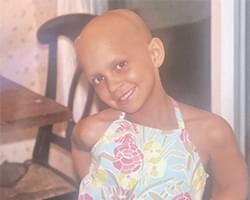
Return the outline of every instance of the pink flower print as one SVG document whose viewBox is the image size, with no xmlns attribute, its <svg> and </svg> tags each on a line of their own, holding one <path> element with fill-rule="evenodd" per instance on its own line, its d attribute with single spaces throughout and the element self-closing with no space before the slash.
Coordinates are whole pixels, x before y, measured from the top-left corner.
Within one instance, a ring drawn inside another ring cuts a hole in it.
<svg viewBox="0 0 250 200">
<path fill-rule="evenodd" d="M 121 132 L 129 133 L 133 133 L 131 134 L 138 133 L 137 126 L 134 124 L 127 121 L 123 121 L 117 129 L 117 133 L 123 133 Z"/>
<path fill-rule="evenodd" d="M 93 198 L 87 193 L 83 193 L 85 194 L 80 194 L 80 195 L 78 199 L 79 200 L 93 200 Z"/>
<path fill-rule="evenodd" d="M 125 144 L 130 144 L 134 143 L 133 140 L 134 140 L 134 136 L 130 134 L 127 134 L 123 136 L 118 138 L 119 139 L 117 139 L 114 141 L 120 143 Z"/>
<path fill-rule="evenodd" d="M 186 193 L 182 193 L 178 195 L 176 197 L 175 196 L 173 200 L 192 200 L 192 199 L 189 193 L 187 191 Z"/>
<path fill-rule="evenodd" d="M 114 167 L 118 169 L 121 172 L 127 174 L 131 173 L 136 171 L 142 166 L 143 158 L 144 157 L 140 149 L 133 143 L 133 139 L 132 135 L 128 134 L 118 139 L 117 142 L 118 142 L 122 143 L 114 149 L 115 159 L 113 163 Z"/>
</svg>

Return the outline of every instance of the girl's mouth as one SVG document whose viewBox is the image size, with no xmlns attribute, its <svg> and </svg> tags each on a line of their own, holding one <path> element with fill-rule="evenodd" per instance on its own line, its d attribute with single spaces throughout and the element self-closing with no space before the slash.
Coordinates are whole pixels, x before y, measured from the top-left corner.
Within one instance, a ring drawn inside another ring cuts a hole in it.
<svg viewBox="0 0 250 200">
<path fill-rule="evenodd" d="M 132 97 L 135 91 L 135 88 L 137 87 L 134 87 L 130 89 L 126 92 L 119 98 L 119 102 L 120 104 L 124 104 L 128 103 L 128 102 Z"/>
</svg>

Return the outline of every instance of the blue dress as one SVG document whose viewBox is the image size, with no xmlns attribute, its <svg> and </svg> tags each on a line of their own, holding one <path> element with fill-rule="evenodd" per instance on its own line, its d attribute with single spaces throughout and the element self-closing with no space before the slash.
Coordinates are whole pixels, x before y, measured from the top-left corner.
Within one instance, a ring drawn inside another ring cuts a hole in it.
<svg viewBox="0 0 250 200">
<path fill-rule="evenodd" d="M 81 181 L 79 193 L 79 200 L 152 200 L 192 200 L 201 200 L 208 175 L 205 171 L 200 158 L 194 146 L 189 139 L 189 135 L 185 127 L 181 112 L 176 102 L 172 100 L 178 125 L 178 129 L 170 130 L 162 130 L 145 126 L 131 122 L 125 119 L 124 115 L 112 122 L 104 134 L 94 146 L 91 151 L 92 159 L 89 172 Z"/>
</svg>

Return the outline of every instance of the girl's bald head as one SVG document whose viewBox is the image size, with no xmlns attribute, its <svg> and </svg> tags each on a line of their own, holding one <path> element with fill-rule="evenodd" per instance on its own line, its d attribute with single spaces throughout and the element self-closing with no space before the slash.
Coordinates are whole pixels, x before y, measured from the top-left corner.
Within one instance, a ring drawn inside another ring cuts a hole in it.
<svg viewBox="0 0 250 200">
<path fill-rule="evenodd" d="M 113 10 L 107 12 L 100 16 L 96 17 L 87 24 L 83 29 L 81 33 L 76 42 L 77 47 L 83 45 L 81 44 L 87 45 L 87 41 L 94 41 L 114 39 L 116 38 L 121 41 L 125 41 L 128 39 L 135 44 L 135 42 L 148 44 L 151 41 L 152 37 L 151 33 L 149 29 L 144 22 L 138 15 L 133 12 L 129 10 L 123 9 L 119 9 Z"/>
<path fill-rule="evenodd" d="M 145 41 L 149 41 L 153 38 L 149 29 L 141 18 L 140 16 L 139 16 L 135 13 L 129 10 L 123 9 L 118 9 L 116 10 L 110 11 L 105 13 L 103 16 L 105 18 L 106 16 L 108 20 L 113 21 L 109 19 L 112 18 L 114 23 L 118 26 L 127 25 L 125 28 L 131 29 L 131 31 L 133 30 L 136 35 L 137 36 L 141 38 L 147 40 Z M 124 23 L 124 24 L 122 23 L 123 21 Z M 121 24 L 118 23 L 120 22 Z"/>
</svg>

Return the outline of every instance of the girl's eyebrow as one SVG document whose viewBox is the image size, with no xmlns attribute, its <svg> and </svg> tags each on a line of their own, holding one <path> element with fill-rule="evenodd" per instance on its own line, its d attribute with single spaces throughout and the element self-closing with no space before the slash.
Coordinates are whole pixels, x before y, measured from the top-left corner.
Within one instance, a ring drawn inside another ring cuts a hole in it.
<svg viewBox="0 0 250 200">
<path fill-rule="evenodd" d="M 118 57 L 117 55 L 117 57 L 113 59 L 109 62 L 108 63 L 106 66 L 103 67 L 107 69 L 110 68 L 111 68 L 123 61 L 127 61 L 126 60 L 125 56 L 120 56 Z M 101 74 L 100 72 L 91 72 L 86 76 L 90 77 L 94 77 L 98 75 L 102 75 Z"/>
<path fill-rule="evenodd" d="M 95 78 L 101 74 L 98 73 L 95 73 L 87 75 L 88 80 L 91 81 Z"/>
<path fill-rule="evenodd" d="M 122 56 L 124 57 L 120 57 L 116 58 L 110 62 L 109 66 L 113 67 L 114 66 L 115 66 L 121 62 L 128 60 L 125 58 L 127 57 Z"/>
</svg>

